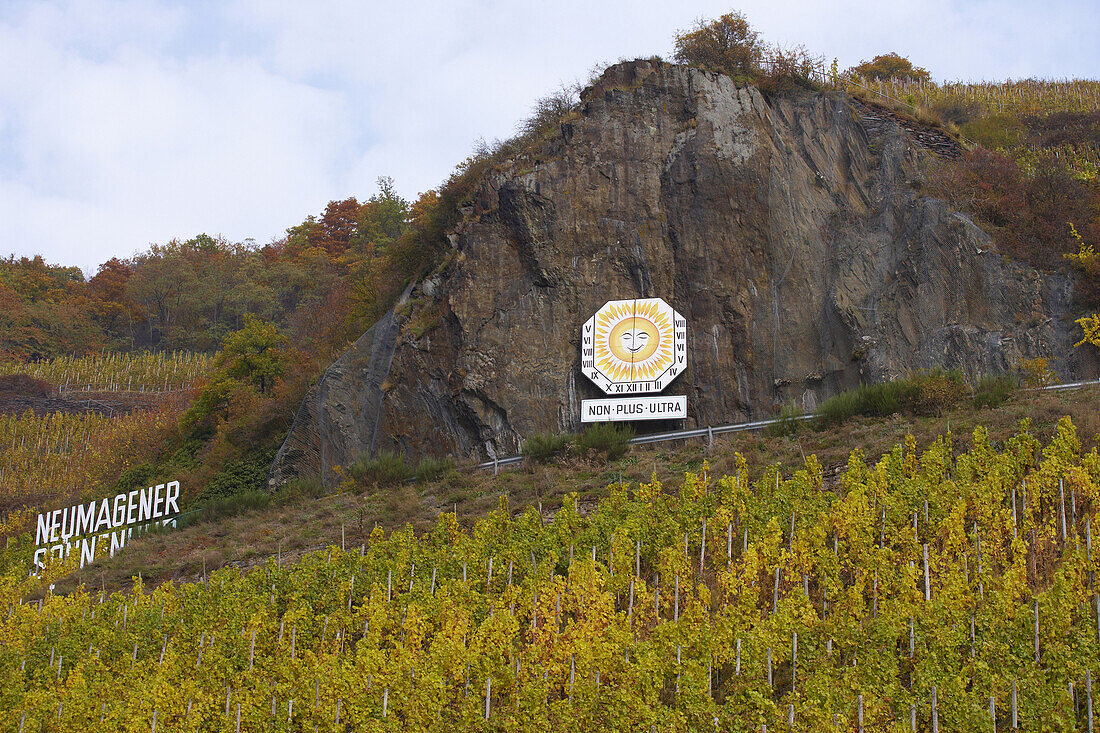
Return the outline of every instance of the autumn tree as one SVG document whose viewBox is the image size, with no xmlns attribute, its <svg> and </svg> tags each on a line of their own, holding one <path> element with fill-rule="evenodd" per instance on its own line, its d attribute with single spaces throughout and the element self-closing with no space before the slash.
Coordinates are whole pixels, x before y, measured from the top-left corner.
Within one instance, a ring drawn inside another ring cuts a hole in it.
<svg viewBox="0 0 1100 733">
<path fill-rule="evenodd" d="M 930 74 L 925 68 L 915 67 L 909 59 L 894 52 L 889 53 L 875 56 L 871 61 L 864 61 L 848 70 L 848 74 L 861 77 L 865 79 L 880 80 L 892 79 L 899 80 L 930 81 Z"/>
<path fill-rule="evenodd" d="M 164 245 L 155 245 L 129 262 L 133 272 L 126 284 L 126 295 L 143 309 L 146 322 L 145 345 L 160 348 L 180 348 L 204 351 L 215 350 L 222 336 L 239 327 L 244 314 L 251 313 L 272 319 L 284 312 L 279 305 L 264 256 L 253 247 L 202 234 L 185 241 L 174 240 Z"/>
<path fill-rule="evenodd" d="M 227 335 L 223 341 L 218 363 L 230 377 L 251 383 L 259 389 L 261 393 L 268 393 L 285 370 L 285 365 L 280 349 L 286 339 L 273 324 L 246 313 L 243 328 Z"/>
<path fill-rule="evenodd" d="M 28 359 L 48 358 L 63 354 L 82 354 L 102 348 L 104 344 L 102 330 L 93 318 L 93 296 L 79 268 L 50 265 L 40 256 L 0 259 L 0 300 L 4 305 L 0 310 L 0 350 L 7 358 Z"/>
<path fill-rule="evenodd" d="M 373 195 L 361 206 L 357 218 L 357 229 L 352 242 L 365 250 L 381 250 L 394 241 L 408 227 L 409 203 L 397 193 L 392 178 L 384 176 L 377 179 L 379 191 Z"/>
<path fill-rule="evenodd" d="M 271 393 L 286 371 L 288 356 L 284 349 L 286 338 L 273 323 L 246 313 L 241 329 L 228 334 L 222 339 L 215 363 L 217 368 L 182 418 L 182 426 L 190 435 L 215 435 L 216 452 L 224 458 L 240 448 L 229 444 L 246 444 L 255 437 L 255 431 L 264 418 L 263 402 L 270 402 Z"/>
<path fill-rule="evenodd" d="M 324 248 L 332 256 L 338 256 L 348 249 L 357 230 L 357 223 L 360 207 L 356 197 L 351 197 L 341 201 L 330 201 L 316 226 L 310 229 L 308 235 L 311 246 Z"/>
<path fill-rule="evenodd" d="M 739 12 L 728 13 L 713 21 L 698 20 L 692 30 L 677 33 L 674 40 L 674 59 L 694 66 L 720 72 L 735 78 L 751 77 L 758 72 L 765 53 L 765 46 L 744 15 Z"/>
<path fill-rule="evenodd" d="M 114 343 L 127 343 L 132 348 L 135 344 L 135 327 L 144 320 L 141 309 L 127 294 L 127 285 L 133 274 L 133 269 L 128 263 L 117 258 L 112 258 L 100 266 L 96 275 L 89 280 L 89 286 L 96 299 L 95 307 L 96 317 L 106 332 L 114 338 L 119 340 Z"/>
</svg>

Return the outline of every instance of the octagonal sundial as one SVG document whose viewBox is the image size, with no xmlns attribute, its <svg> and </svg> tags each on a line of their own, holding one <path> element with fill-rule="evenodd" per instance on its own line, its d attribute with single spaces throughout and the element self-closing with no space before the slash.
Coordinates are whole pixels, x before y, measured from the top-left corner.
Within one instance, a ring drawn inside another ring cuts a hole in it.
<svg viewBox="0 0 1100 733">
<path fill-rule="evenodd" d="M 607 301 L 583 326 L 581 337 L 582 372 L 608 395 L 624 395 L 660 392 L 686 368 L 686 349 L 687 333 L 686 320 L 661 298 Z"/>
</svg>

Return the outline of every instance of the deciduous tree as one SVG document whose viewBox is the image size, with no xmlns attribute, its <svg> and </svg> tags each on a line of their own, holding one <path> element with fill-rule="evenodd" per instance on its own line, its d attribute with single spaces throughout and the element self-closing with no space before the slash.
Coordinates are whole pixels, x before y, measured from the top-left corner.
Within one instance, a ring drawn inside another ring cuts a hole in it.
<svg viewBox="0 0 1100 733">
<path fill-rule="evenodd" d="M 724 73 L 733 77 L 750 77 L 757 73 L 766 48 L 758 35 L 741 12 L 726 13 L 716 20 L 708 22 L 700 19 L 692 30 L 676 34 L 674 41 L 676 59 L 691 65 Z"/>
<path fill-rule="evenodd" d="M 895 52 L 877 55 L 870 61 L 864 61 L 848 70 L 848 74 L 876 80 L 883 79 L 926 81 L 930 80 L 930 74 L 926 69 L 914 66 L 911 61 Z"/>
</svg>

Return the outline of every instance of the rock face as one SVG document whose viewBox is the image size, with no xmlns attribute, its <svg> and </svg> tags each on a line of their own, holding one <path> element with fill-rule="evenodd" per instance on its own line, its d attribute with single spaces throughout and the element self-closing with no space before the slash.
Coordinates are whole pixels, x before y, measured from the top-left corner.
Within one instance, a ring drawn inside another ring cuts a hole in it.
<svg viewBox="0 0 1100 733">
<path fill-rule="evenodd" d="M 333 481 L 332 468 L 382 448 L 417 455 L 513 456 L 527 434 L 579 429 L 579 400 L 602 395 L 579 373 L 579 328 L 605 300 L 662 296 L 688 320 L 688 369 L 666 392 L 688 395 L 688 427 L 767 417 L 788 401 L 809 407 L 837 391 L 935 366 L 960 368 L 970 375 L 1005 372 L 1023 358 L 1045 356 L 1063 377 L 1096 370 L 1071 353 L 1071 281 L 1004 260 L 970 219 L 920 191 L 922 150 L 895 122 L 865 125 L 858 110 L 844 94 L 800 92 L 765 97 L 756 89 L 698 69 L 649 61 L 618 64 L 582 95 L 582 109 L 566 118 L 550 139 L 486 179 L 452 239 L 454 249 L 446 266 L 412 290 L 389 317 L 366 334 L 335 363 L 304 403 L 271 474 L 276 485 L 302 473 Z"/>
</svg>

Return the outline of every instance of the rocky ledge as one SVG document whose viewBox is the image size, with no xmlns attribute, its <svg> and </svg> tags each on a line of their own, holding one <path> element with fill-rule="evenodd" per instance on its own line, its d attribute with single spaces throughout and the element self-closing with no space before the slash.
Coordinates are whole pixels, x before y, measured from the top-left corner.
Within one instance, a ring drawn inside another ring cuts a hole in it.
<svg viewBox="0 0 1100 733">
<path fill-rule="evenodd" d="M 515 454 L 527 434 L 579 429 L 579 400 L 602 395 L 579 372 L 580 327 L 606 300 L 661 296 L 688 320 L 689 367 L 667 392 L 688 396 L 688 427 L 765 417 L 791 401 L 808 408 L 837 391 L 931 367 L 959 368 L 971 375 L 1006 372 L 1024 358 L 1046 357 L 1061 376 L 1094 376 L 1097 366 L 1072 351 L 1072 280 L 1006 260 L 969 218 L 922 192 L 922 160 L 927 144 L 888 115 L 872 115 L 841 93 L 787 93 L 765 96 L 722 75 L 654 61 L 636 61 L 613 66 L 582 95 L 582 104 L 545 141 L 486 177 L 451 238 L 453 249 L 444 266 L 408 291 L 395 309 L 336 361 L 305 400 L 271 472 L 273 486 L 303 474 L 336 481 L 335 467 L 385 448 L 409 455 L 505 456 Z"/>
</svg>

